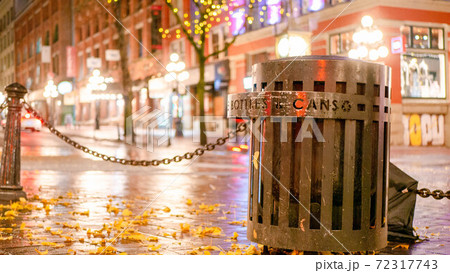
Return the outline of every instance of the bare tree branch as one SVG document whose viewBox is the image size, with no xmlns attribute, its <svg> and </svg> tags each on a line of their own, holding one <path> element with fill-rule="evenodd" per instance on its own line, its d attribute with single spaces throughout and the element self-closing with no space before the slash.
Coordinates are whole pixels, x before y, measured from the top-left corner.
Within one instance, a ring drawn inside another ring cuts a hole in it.
<svg viewBox="0 0 450 273">
<path fill-rule="evenodd" d="M 167 5 L 170 9 L 171 11 L 174 15 L 178 24 L 179 24 L 181 29 L 191 44 L 195 49 L 198 53 L 202 49 L 198 47 L 192 35 L 188 33 L 187 29 L 183 26 L 183 23 L 178 13 L 174 12 L 174 7 L 171 2 L 167 1 L 165 1 Z"/>
<path fill-rule="evenodd" d="M 216 51 L 206 56 L 207 61 L 210 57 L 217 56 L 221 53 L 227 51 L 232 44 L 236 41 L 237 36 L 238 35 L 234 36 L 232 40 L 230 42 L 226 42 L 224 46 L 221 50 Z"/>
</svg>

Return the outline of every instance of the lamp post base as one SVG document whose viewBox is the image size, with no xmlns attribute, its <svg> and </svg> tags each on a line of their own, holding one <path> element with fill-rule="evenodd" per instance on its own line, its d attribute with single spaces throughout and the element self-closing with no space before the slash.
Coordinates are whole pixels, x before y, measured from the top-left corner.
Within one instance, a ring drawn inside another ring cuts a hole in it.
<svg viewBox="0 0 450 273">
<path fill-rule="evenodd" d="M 4 187 L 0 187 L 0 203 L 9 203 L 10 201 L 15 202 L 15 201 L 19 201 L 20 198 L 26 198 L 26 194 L 22 189 L 22 187 L 6 187 L 2 186 Z"/>
</svg>

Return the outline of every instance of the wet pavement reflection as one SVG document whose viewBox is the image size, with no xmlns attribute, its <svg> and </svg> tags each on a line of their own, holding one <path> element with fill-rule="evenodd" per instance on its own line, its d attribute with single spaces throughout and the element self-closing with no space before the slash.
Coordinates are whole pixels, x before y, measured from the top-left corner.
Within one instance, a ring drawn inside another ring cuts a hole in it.
<svg viewBox="0 0 450 273">
<path fill-rule="evenodd" d="M 22 184 L 30 200 L 21 203 L 20 213 L 14 215 L 13 209 L 4 207 L 0 212 L 0 254 L 75 254 L 111 253 L 144 254 L 191 254 L 246 253 L 251 254 L 258 253 L 258 246 L 246 239 L 248 154 L 230 152 L 223 148 L 207 153 L 199 159 L 157 167 L 134 167 L 104 162 L 78 151 L 46 132 L 34 133 L 22 132 Z M 427 241 L 408 247 L 392 244 L 380 253 L 393 254 L 450 254 L 450 200 L 418 199 L 414 225 L 418 227 L 418 234 Z M 450 150 L 442 148 L 393 148 L 391 152 L 392 161 L 420 181 L 419 187 L 439 188 L 445 190 L 450 189 Z M 159 147 L 152 153 L 119 142 L 97 141 L 86 139 L 76 139 L 84 145 L 94 148 L 100 152 L 118 157 L 138 159 L 151 159 L 168 157 L 194 150 L 198 147 L 189 140 L 180 140 L 171 147 Z M 129 225 L 129 229 L 125 233 L 123 227 Z"/>
</svg>

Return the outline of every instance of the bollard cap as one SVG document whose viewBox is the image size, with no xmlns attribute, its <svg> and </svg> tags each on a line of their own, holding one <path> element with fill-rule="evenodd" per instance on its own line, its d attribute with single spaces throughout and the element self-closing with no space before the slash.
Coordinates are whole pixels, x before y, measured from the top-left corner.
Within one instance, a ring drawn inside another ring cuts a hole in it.
<svg viewBox="0 0 450 273">
<path fill-rule="evenodd" d="M 8 95 L 8 97 L 14 97 L 23 98 L 28 92 L 26 88 L 22 85 L 16 82 L 7 86 L 5 89 Z"/>
</svg>

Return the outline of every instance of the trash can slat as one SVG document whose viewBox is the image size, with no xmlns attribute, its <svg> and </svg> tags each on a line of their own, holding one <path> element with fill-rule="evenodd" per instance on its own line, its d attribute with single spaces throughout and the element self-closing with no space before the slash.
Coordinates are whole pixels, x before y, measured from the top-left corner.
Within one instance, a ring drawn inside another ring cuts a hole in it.
<svg viewBox="0 0 450 273">
<path fill-rule="evenodd" d="M 279 212 L 280 210 L 279 219 L 279 226 L 282 228 L 287 228 L 289 223 L 289 204 L 290 196 L 289 192 L 290 182 L 293 177 L 294 177 L 292 165 L 293 165 L 294 157 L 293 158 L 294 153 L 292 147 L 292 122 L 288 122 L 286 125 L 286 142 L 281 142 L 281 151 L 280 176 L 280 182 L 281 184 L 279 190 L 280 197 L 280 201 Z"/>
</svg>

